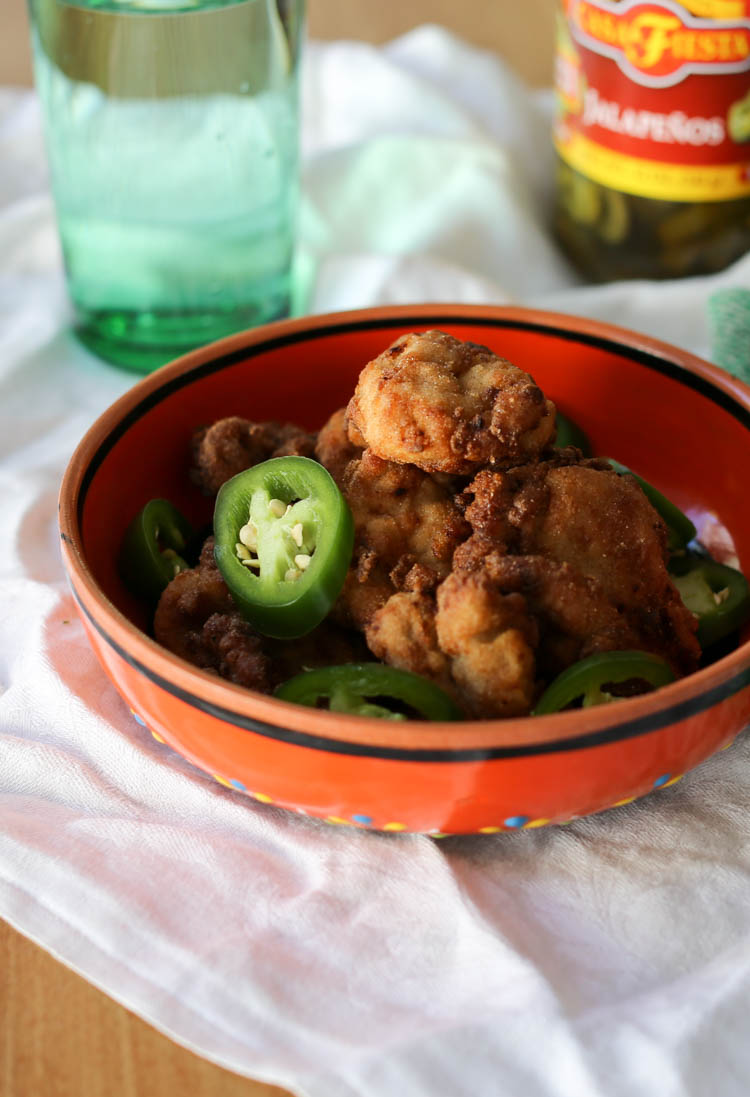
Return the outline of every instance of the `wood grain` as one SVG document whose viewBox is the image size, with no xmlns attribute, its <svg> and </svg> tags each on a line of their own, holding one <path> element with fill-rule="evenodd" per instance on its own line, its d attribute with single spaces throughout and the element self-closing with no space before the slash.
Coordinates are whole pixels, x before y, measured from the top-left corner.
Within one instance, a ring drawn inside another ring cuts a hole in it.
<svg viewBox="0 0 750 1097">
<path fill-rule="evenodd" d="M 114 1002 L 0 921 L 0 1097 L 215 1097 L 290 1097 L 285 1091 L 226 1072 L 184 1050 Z M 424 22 L 442 23 L 472 43 L 499 53 L 532 85 L 547 85 L 551 82 L 553 27 L 556 0 L 483 0 L 410 0 L 409 4 L 373 4 L 368 0 L 309 0 L 309 35 L 323 39 L 356 38 L 379 43 Z M 0 85 L 32 83 L 25 0 L 3 0 L 0 21 Z"/>
<path fill-rule="evenodd" d="M 0 921 L 0 1097 L 166 1097 L 289 1097 L 287 1091 L 229 1073 L 183 1049 L 101 993 L 12 929 L 7 923 Z"/>
</svg>

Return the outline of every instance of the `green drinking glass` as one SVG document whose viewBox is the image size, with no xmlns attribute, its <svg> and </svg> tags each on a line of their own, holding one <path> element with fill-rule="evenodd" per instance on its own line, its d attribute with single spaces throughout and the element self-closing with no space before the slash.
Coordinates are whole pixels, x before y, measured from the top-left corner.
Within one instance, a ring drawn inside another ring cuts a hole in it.
<svg viewBox="0 0 750 1097">
<path fill-rule="evenodd" d="M 298 189 L 299 61 L 304 29 L 304 0 L 29 0 L 35 79 L 43 110 L 47 152 L 69 292 L 76 310 L 76 331 L 81 341 L 106 361 L 145 373 L 200 344 L 289 314 Z"/>
</svg>

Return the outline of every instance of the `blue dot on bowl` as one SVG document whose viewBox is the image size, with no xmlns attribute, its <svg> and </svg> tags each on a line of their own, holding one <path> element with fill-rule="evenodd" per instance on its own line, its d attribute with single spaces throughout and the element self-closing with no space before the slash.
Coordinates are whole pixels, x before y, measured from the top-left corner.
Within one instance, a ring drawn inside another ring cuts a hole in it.
<svg viewBox="0 0 750 1097">
<path fill-rule="evenodd" d="M 243 783 L 238 780 L 234 779 L 230 779 L 230 783 L 232 787 L 240 791 L 247 791 L 246 787 Z"/>
<path fill-rule="evenodd" d="M 660 776 L 654 781 L 653 787 L 656 788 L 662 787 L 664 785 L 671 779 L 671 774 L 667 773 Z"/>
<path fill-rule="evenodd" d="M 356 814 L 351 817 L 353 822 L 358 823 L 364 825 L 371 825 L 373 821 L 372 817 L 362 814 Z"/>
<path fill-rule="evenodd" d="M 506 818 L 504 821 L 504 825 L 509 828 L 521 828 L 529 821 L 529 817 L 520 815 Z"/>
</svg>

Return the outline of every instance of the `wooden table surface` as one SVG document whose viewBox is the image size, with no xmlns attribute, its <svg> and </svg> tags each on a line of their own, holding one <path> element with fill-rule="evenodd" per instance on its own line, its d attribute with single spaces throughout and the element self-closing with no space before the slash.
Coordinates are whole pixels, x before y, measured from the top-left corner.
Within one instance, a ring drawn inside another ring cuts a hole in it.
<svg viewBox="0 0 750 1097">
<path fill-rule="evenodd" d="M 0 920 L 0 1016 L 3 1030 L 0 1039 L 0 1094 L 4 1097 L 224 1097 L 285 1097 L 287 1091 L 226 1072 L 180 1047 L 76 975 Z"/>
<path fill-rule="evenodd" d="M 0 920 L 0 1016 L 3 1028 L 0 1045 L 0 1097 L 227 1097 L 286 1097 L 286 1091 L 226 1072 L 181 1048 L 107 997 Z M 373 5 L 367 0 L 309 0 L 309 34 L 323 38 L 361 38 L 378 43 L 425 21 L 442 23 L 471 41 L 504 55 L 530 84 L 543 85 L 550 82 L 555 0 L 492 0 L 463 0 L 411 0 L 408 5 Z M 27 36 L 25 0 L 2 0 L 0 43 L 0 85 L 31 83 Z"/>
</svg>

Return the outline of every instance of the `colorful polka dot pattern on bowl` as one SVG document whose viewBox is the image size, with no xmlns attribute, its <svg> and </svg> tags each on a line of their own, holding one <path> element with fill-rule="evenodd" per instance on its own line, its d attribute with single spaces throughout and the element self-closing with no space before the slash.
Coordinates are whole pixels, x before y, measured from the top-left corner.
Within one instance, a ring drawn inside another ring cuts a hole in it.
<svg viewBox="0 0 750 1097">
<path fill-rule="evenodd" d="M 241 781 L 211 773 L 213 779 L 226 788 L 242 792 L 258 802 L 278 806 L 307 817 L 318 818 L 329 824 L 396 833 L 411 833 L 407 824 L 390 819 L 378 824 L 372 815 L 356 813 L 347 818 L 333 815 L 319 816 L 300 807 L 291 807 L 261 792 L 250 790 Z M 535 818 L 521 814 L 506 817 L 500 822 L 479 828 L 476 833 L 490 835 L 511 831 L 536 829 L 551 825 L 564 825 L 573 821 L 577 816 L 566 819 Z M 673 786 L 683 779 L 684 774 L 662 773 L 654 779 L 651 786 L 653 790 L 665 789 Z M 157 742 L 167 745 L 162 737 L 150 729 L 139 715 L 131 709 L 132 716 L 140 726 L 146 728 Z M 456 836 L 436 828 L 417 832 L 435 839 Z M 603 810 L 626 805 L 633 802 L 645 793 L 640 793 L 616 801 Z M 733 738 L 719 749 L 725 750 L 733 744 Z"/>
<path fill-rule="evenodd" d="M 297 814 L 318 818 L 331 825 L 339 826 L 346 825 L 354 827 L 394 833 L 410 832 L 408 825 L 402 822 L 390 820 L 377 824 L 373 816 L 357 813 L 348 818 L 333 815 L 325 816 L 318 816 L 299 807 L 293 809 Z M 533 818 L 525 815 L 508 816 L 498 824 L 483 826 L 477 830 L 477 834 L 492 835 L 516 830 L 530 830 L 542 828 L 551 825 L 565 825 L 573 821 L 577 816 L 566 819 Z M 213 778 L 226 787 L 243 791 L 258 802 L 275 804 L 286 809 L 287 805 L 275 802 L 272 798 L 264 794 L 247 790 L 240 781 L 226 779 L 214 773 Z M 667 773 L 659 775 L 653 782 L 652 787 L 655 790 L 671 787 L 680 781 L 684 775 L 672 775 Z M 437 829 L 427 829 L 420 832 L 434 839 L 439 839 L 454 836 L 450 833 Z M 617 807 L 634 802 L 639 796 L 629 796 L 614 803 L 608 807 Z"/>
</svg>

